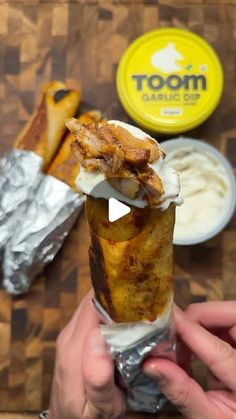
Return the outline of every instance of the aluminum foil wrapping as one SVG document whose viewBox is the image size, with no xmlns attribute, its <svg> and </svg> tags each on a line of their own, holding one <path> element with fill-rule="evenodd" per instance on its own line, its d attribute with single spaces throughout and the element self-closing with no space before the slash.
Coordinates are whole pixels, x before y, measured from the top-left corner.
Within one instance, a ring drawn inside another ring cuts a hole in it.
<svg viewBox="0 0 236 419">
<path fill-rule="evenodd" d="M 0 160 L 0 250 L 2 250 L 19 220 L 22 216 L 22 214 L 34 195 L 35 191 L 38 187 L 41 180 L 41 170 L 43 159 L 34 152 L 14 149 L 13 149 Z"/>
<path fill-rule="evenodd" d="M 126 393 L 127 405 L 131 410 L 152 413 L 158 412 L 165 404 L 166 400 L 157 383 L 149 377 L 144 374 L 141 367 L 143 361 L 155 347 L 155 356 L 165 357 L 169 359 L 176 360 L 175 352 L 176 352 L 175 336 L 173 324 L 173 301 L 169 302 L 163 314 L 157 318 L 154 322 L 124 323 L 120 324 L 113 322 L 97 301 L 95 299 L 94 303 L 105 324 L 101 326 L 101 331 L 108 345 L 111 354 L 115 361 L 115 364 L 120 376 L 122 385 Z"/>
<path fill-rule="evenodd" d="M 17 295 L 28 291 L 35 276 L 42 271 L 45 265 L 52 261 L 54 257 L 61 247 L 83 206 L 84 198 L 78 194 L 70 187 L 61 181 L 47 174 L 42 181 L 35 195 L 34 199 L 28 207 L 23 219 L 8 242 L 5 249 L 3 265 L 3 283 L 4 287 L 9 293 Z"/>
</svg>

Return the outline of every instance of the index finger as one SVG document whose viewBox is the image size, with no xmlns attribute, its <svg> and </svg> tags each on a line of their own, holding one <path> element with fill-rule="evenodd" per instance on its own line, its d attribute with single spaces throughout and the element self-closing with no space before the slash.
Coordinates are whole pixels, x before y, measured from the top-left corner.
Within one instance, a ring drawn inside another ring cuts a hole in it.
<svg viewBox="0 0 236 419">
<path fill-rule="evenodd" d="M 236 325 L 236 301 L 215 301 L 213 302 L 199 303 L 190 305 L 185 312 L 188 318 L 208 328 L 219 328 L 223 327 L 230 328 Z"/>
<path fill-rule="evenodd" d="M 176 330 L 184 342 L 209 368 L 214 375 L 224 384 L 233 391 L 236 391 L 236 352 L 230 345 L 209 332 L 197 323 L 189 320 L 187 316 L 179 309 L 175 309 L 175 318 Z"/>
</svg>

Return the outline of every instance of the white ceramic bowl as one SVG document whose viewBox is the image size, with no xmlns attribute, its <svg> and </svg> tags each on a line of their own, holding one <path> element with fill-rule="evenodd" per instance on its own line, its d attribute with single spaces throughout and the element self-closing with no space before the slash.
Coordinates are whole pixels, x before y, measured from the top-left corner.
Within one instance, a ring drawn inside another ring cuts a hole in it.
<svg viewBox="0 0 236 419">
<path fill-rule="evenodd" d="M 214 147 L 203 141 L 198 140 L 189 138 L 180 138 L 168 140 L 160 143 L 161 148 L 168 154 L 170 152 L 174 150 L 180 149 L 187 146 L 194 146 L 198 151 L 206 152 L 211 155 L 220 162 L 225 169 L 228 176 L 230 191 L 230 199 L 228 200 L 225 215 L 223 218 L 219 219 L 219 223 L 213 228 L 200 236 L 188 238 L 182 238 L 174 237 L 174 244 L 181 245 L 191 245 L 203 242 L 210 239 L 215 236 L 224 229 L 232 217 L 235 211 L 236 203 L 236 182 L 234 173 L 232 167 L 227 159 Z"/>
</svg>

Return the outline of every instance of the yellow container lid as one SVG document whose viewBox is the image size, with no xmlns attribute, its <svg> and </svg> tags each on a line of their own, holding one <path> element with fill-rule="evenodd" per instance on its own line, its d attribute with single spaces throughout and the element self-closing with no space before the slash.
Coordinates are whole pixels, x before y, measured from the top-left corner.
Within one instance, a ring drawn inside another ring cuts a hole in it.
<svg viewBox="0 0 236 419">
<path fill-rule="evenodd" d="M 149 130 L 165 134 L 180 133 L 191 129 L 199 125 L 209 117 L 217 106 L 221 97 L 223 86 L 223 72 L 219 59 L 210 45 L 199 36 L 186 30 L 171 28 L 153 30 L 136 39 L 128 48 L 122 57 L 117 70 L 117 88 L 120 101 L 130 117 L 140 125 Z"/>
</svg>

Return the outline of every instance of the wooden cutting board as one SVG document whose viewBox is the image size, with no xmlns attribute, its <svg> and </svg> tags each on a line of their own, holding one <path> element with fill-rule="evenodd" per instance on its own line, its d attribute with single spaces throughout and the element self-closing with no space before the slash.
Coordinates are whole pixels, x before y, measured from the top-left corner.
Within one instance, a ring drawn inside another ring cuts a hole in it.
<svg viewBox="0 0 236 419">
<path fill-rule="evenodd" d="M 159 27 L 173 26 L 190 29 L 203 36 L 216 50 L 223 64 L 225 79 L 223 98 L 214 114 L 206 123 L 188 134 L 192 137 L 204 139 L 220 149 L 236 168 L 235 89 L 236 71 L 235 61 L 236 51 L 236 1 L 213 0 L 169 1 L 148 0 L 144 1 L 60 1 L 56 2 L 32 0 L 0 1 L 0 60 L 1 136 L 0 149 L 2 153 L 10 148 L 17 133 L 33 109 L 36 97 L 43 83 L 52 79 L 77 80 L 81 86 L 84 101 L 102 110 L 110 118 L 128 120 L 118 101 L 115 86 L 115 73 L 120 56 L 133 39 L 146 31 Z M 63 248 L 54 260 L 37 279 L 30 294 L 24 297 L 12 298 L 0 289 L 0 411 L 21 412 L 38 411 L 48 406 L 54 359 L 55 340 L 59 332 L 67 322 L 90 286 L 87 253 L 88 232 L 83 215 L 78 221 Z M 184 308 L 191 302 L 222 299 L 236 299 L 235 273 L 236 269 L 236 218 L 234 218 L 222 234 L 202 245 L 175 248 L 175 274 L 176 302 Z M 198 379 L 203 385 L 207 385 L 207 372 L 202 366 L 196 365 Z M 147 415 L 126 415 L 131 418 L 147 418 Z M 160 418 L 170 418 L 174 413 L 168 413 Z"/>
</svg>

